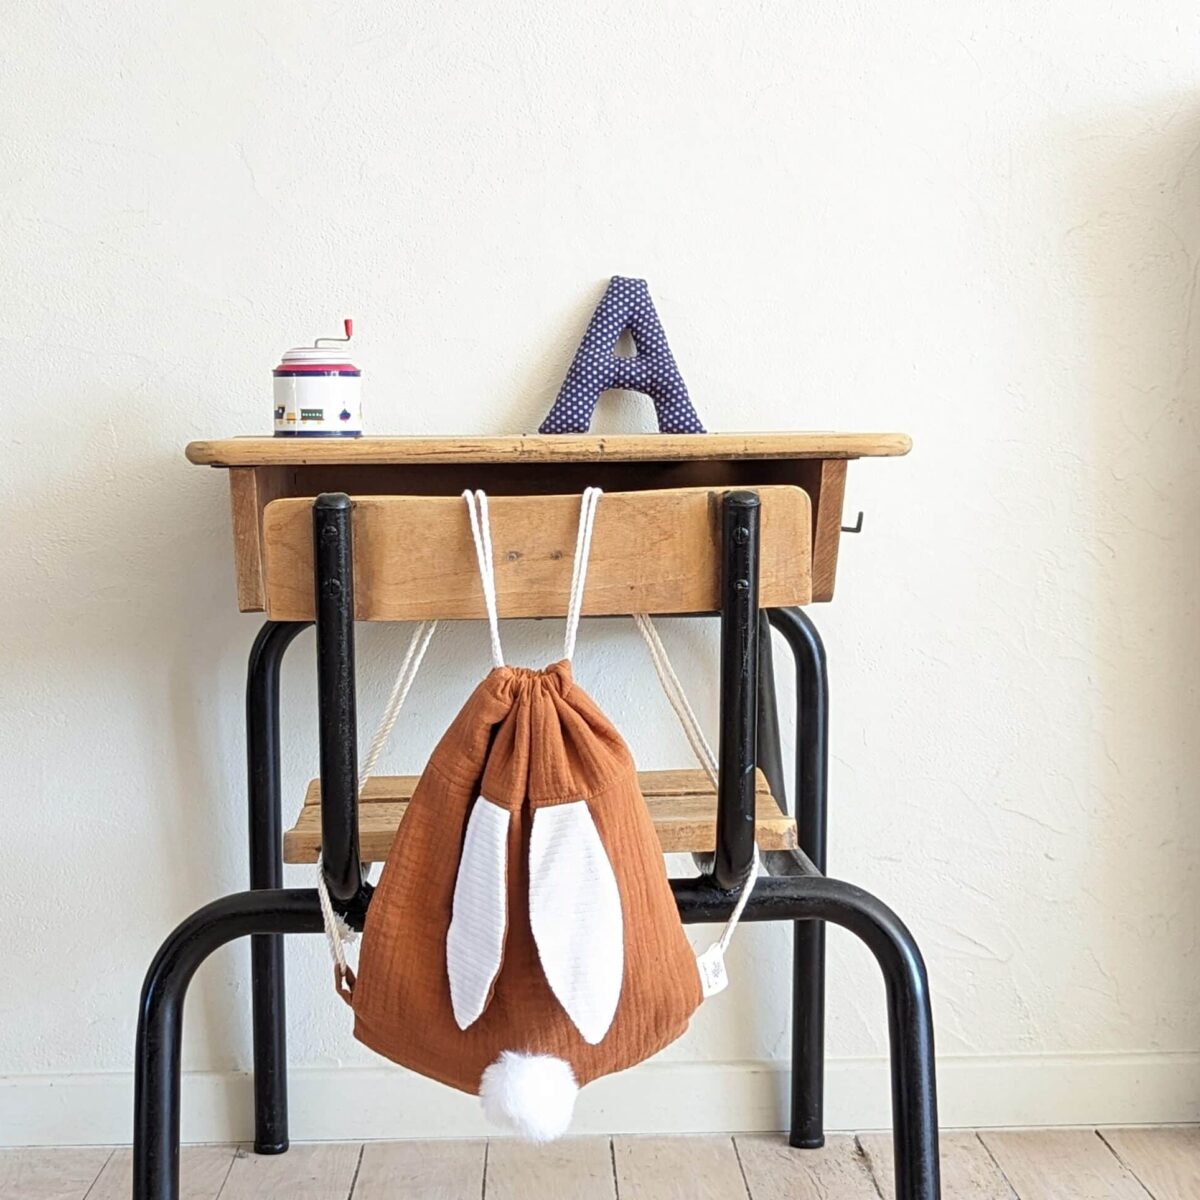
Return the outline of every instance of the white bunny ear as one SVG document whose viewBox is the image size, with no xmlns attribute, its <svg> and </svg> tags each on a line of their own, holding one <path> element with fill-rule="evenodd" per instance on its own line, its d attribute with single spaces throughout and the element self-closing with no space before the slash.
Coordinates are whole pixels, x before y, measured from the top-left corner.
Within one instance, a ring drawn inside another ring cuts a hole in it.
<svg viewBox="0 0 1200 1200">
<path fill-rule="evenodd" d="M 506 876 L 509 812 L 480 796 L 469 817 L 454 893 L 452 917 L 446 940 L 447 967 L 454 1017 L 461 1030 L 470 1027 L 485 1010 L 501 966 L 507 923 L 507 889 Z"/>
<path fill-rule="evenodd" d="M 611 1027 L 621 992 L 624 966 L 623 925 L 620 896 L 612 867 L 585 801 L 538 807 L 533 820 L 529 853 L 530 922 L 542 967 L 552 991 L 588 1044 L 598 1044 Z"/>
</svg>

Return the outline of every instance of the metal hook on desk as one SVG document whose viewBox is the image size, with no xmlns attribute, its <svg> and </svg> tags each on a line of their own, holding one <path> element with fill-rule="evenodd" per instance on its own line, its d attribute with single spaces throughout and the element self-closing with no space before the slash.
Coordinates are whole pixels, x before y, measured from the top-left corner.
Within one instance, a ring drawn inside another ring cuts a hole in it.
<svg viewBox="0 0 1200 1200">
<path fill-rule="evenodd" d="M 856 534 L 861 532 L 863 528 L 864 513 L 860 510 L 857 515 L 856 523 L 853 526 L 841 525 L 841 532 L 845 533 Z"/>
</svg>

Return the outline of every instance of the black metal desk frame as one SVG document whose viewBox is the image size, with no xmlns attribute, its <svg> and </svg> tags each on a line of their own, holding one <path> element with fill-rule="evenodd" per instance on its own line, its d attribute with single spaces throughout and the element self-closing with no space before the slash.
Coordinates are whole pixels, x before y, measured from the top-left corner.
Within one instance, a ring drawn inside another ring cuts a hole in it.
<svg viewBox="0 0 1200 1200">
<path fill-rule="evenodd" d="M 918 946 L 900 919 L 878 899 L 852 884 L 825 877 L 829 700 L 825 650 L 813 623 L 800 608 L 758 609 L 759 500 L 753 492 L 739 491 L 724 497 L 720 675 L 720 732 L 717 839 L 711 872 L 670 882 L 684 923 L 723 922 L 732 909 L 754 853 L 754 766 L 761 767 L 777 800 L 786 802 L 770 629 L 775 628 L 789 645 L 795 663 L 797 706 L 795 785 L 799 851 L 766 853 L 767 875 L 759 880 L 742 920 L 793 922 L 793 1023 L 790 1144 L 804 1149 L 823 1145 L 825 922 L 847 927 L 869 946 L 885 978 L 889 1033 L 897 1200 L 940 1200 L 933 1034 L 927 975 Z M 279 671 L 285 651 L 309 622 L 265 622 L 250 653 L 246 697 L 251 890 L 222 897 L 189 916 L 162 944 L 147 973 L 140 999 L 135 1068 L 133 1200 L 178 1200 L 182 1021 L 185 995 L 194 971 L 216 948 L 239 937 L 251 936 L 256 1153 L 283 1153 L 288 1147 L 283 934 L 323 931 L 316 890 L 282 888 Z M 323 862 L 330 894 L 348 921 L 360 929 L 371 897 L 359 863 L 352 552 L 350 497 L 337 493 L 320 495 L 313 504 Z"/>
</svg>

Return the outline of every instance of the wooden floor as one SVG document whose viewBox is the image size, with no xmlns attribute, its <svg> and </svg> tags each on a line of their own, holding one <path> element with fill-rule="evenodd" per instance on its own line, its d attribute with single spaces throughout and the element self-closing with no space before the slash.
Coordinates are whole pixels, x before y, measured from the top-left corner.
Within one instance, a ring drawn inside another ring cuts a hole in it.
<svg viewBox="0 0 1200 1200">
<path fill-rule="evenodd" d="M 577 1138 L 539 1149 L 504 1140 L 300 1144 L 283 1156 L 259 1157 L 234 1146 L 185 1147 L 182 1155 L 183 1200 L 443 1200 L 804 1200 L 888 1200 L 893 1195 L 888 1134 L 836 1135 L 822 1151 L 792 1151 L 782 1137 L 769 1135 Z M 944 1200 L 1196 1200 L 1200 1197 L 1200 1126 L 1126 1129 L 955 1132 L 942 1135 Z M 0 1200 L 130 1200 L 130 1151 L 124 1148 L 0 1149 Z"/>
</svg>

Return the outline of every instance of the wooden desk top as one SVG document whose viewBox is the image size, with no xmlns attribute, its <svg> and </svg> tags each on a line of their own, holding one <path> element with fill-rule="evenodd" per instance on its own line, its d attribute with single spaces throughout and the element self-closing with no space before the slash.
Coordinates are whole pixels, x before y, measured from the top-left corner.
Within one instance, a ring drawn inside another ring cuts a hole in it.
<svg viewBox="0 0 1200 1200">
<path fill-rule="evenodd" d="M 194 464 L 231 468 L 239 467 L 443 463 L 663 462 L 693 460 L 836 460 L 907 455 L 912 439 L 901 433 L 790 432 L 786 433 L 740 433 L 600 435 L 527 435 L 488 437 L 448 436 L 366 436 L 359 438 L 244 437 L 192 442 L 186 448 L 187 459 Z"/>
<path fill-rule="evenodd" d="M 242 611 L 263 611 L 263 517 L 267 504 L 279 498 L 312 497 L 324 491 L 343 491 L 358 496 L 393 495 L 459 496 L 465 487 L 483 488 L 492 496 L 574 494 L 593 484 L 610 492 L 703 486 L 719 488 L 794 485 L 806 490 L 811 500 L 812 599 L 819 602 L 832 598 L 841 528 L 843 495 L 849 459 L 902 456 L 911 449 L 911 438 L 901 433 L 745 432 L 683 435 L 647 434 L 628 435 L 412 436 L 345 438 L 247 437 L 191 442 L 185 451 L 191 463 L 227 469 L 232 506 L 239 603 Z"/>
</svg>

